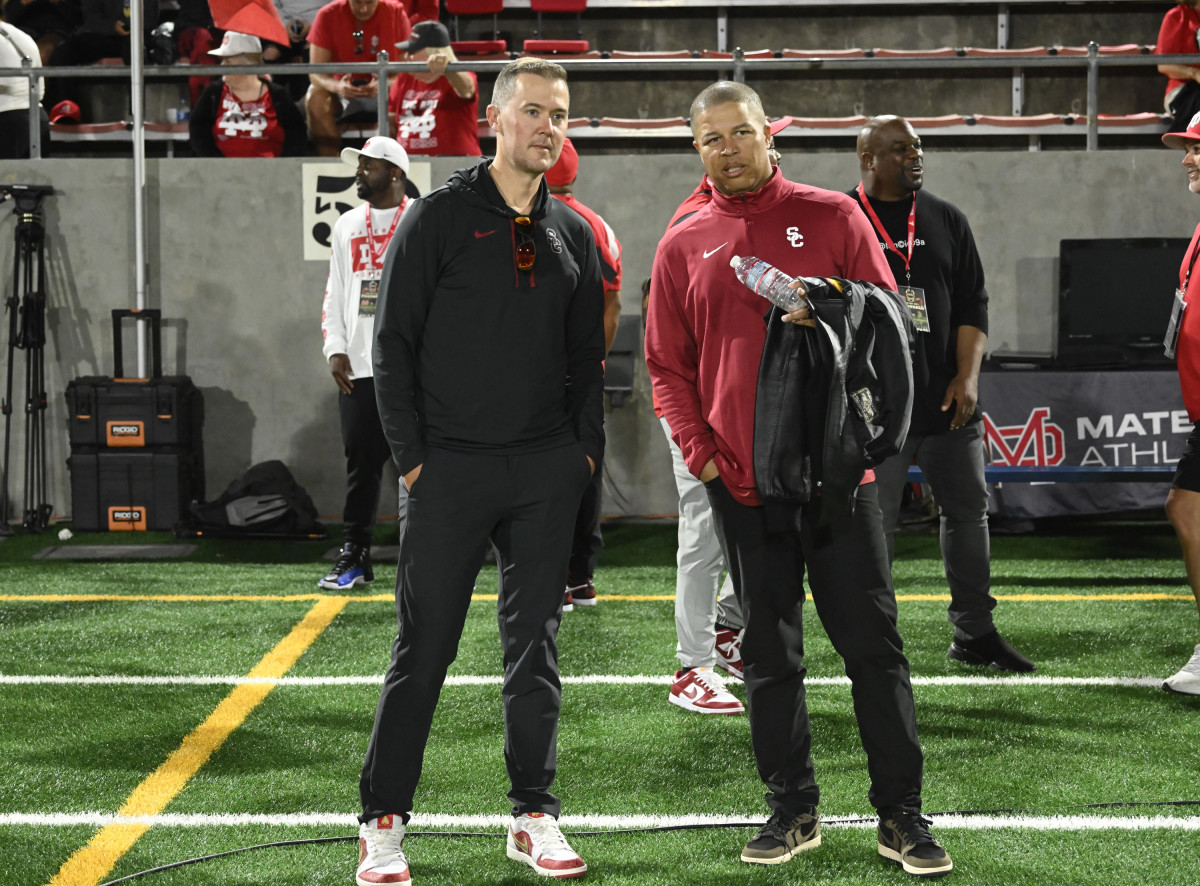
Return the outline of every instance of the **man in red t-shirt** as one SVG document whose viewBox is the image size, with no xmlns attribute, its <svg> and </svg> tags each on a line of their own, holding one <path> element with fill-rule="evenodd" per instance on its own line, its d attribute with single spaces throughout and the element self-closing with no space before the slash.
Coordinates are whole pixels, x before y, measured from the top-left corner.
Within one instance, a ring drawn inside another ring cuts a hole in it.
<svg viewBox="0 0 1200 886">
<path fill-rule="evenodd" d="M 389 95 L 389 115 L 394 117 L 393 134 L 408 154 L 477 157 L 482 154 L 478 134 L 478 81 L 474 72 L 446 70 L 448 65 L 458 61 L 451 47 L 450 35 L 445 26 L 435 21 L 424 21 L 414 25 L 409 39 L 396 45 L 403 54 L 401 61 L 426 61 L 428 73 L 399 73 L 392 83 Z"/>
<path fill-rule="evenodd" d="M 1181 266 L 1171 327 L 1177 338 L 1168 333 L 1168 357 L 1173 353 L 1177 363 L 1185 408 L 1194 425 L 1178 463 L 1175 476 L 1165 504 L 1166 514 L 1175 528 L 1181 544 L 1188 580 L 1200 610 L 1200 308 L 1189 312 L 1185 309 L 1193 303 L 1200 304 L 1200 274 L 1192 280 L 1200 247 L 1200 227 L 1198 225 Z M 1161 138 L 1168 147 L 1185 151 L 1182 161 L 1186 174 L 1188 190 L 1200 195 L 1200 113 L 1196 113 L 1184 131 L 1168 133 Z M 1163 683 L 1164 690 L 1189 695 L 1200 695 L 1200 642 L 1183 668 Z"/>
<path fill-rule="evenodd" d="M 1168 78 L 1164 102 L 1165 109 L 1174 116 L 1170 130 L 1185 130 L 1190 119 L 1200 108 L 1200 65 L 1163 64 L 1156 67 L 1159 72 Z M 1177 5 L 1166 13 L 1161 24 L 1155 47 L 1155 54 L 1164 55 L 1196 54 L 1200 50 L 1198 43 L 1198 31 L 1200 27 L 1200 12 L 1196 9 L 1200 0 L 1180 0 Z"/>
<path fill-rule="evenodd" d="M 311 63 L 350 62 L 372 62 L 381 50 L 395 55 L 395 44 L 407 38 L 411 29 L 405 6 L 396 0 L 334 0 L 318 11 L 308 36 Z M 379 86 L 374 74 L 337 74 L 313 73 L 309 75 L 311 85 L 305 98 L 309 135 L 320 156 L 338 156 L 341 148 L 341 135 L 338 122 L 350 116 L 361 114 L 374 117 Z"/>
</svg>

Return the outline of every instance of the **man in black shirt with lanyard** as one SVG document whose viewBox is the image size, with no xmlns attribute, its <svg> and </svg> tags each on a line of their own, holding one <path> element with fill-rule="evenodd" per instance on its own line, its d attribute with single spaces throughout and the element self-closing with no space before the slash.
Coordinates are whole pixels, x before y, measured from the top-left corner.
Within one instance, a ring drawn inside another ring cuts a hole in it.
<svg viewBox="0 0 1200 886">
<path fill-rule="evenodd" d="M 875 468 L 889 553 L 894 554 L 894 537 L 908 467 L 915 459 L 931 488 L 940 511 L 940 541 L 951 598 L 949 613 L 955 637 L 947 653 L 952 659 L 1004 671 L 1031 672 L 1036 666 L 999 635 L 991 618 L 996 601 L 990 594 L 990 543 L 987 520 L 988 499 L 983 428 L 978 403 L 978 376 L 987 338 L 987 297 L 982 266 L 966 216 L 957 208 L 923 190 L 923 154 L 920 139 L 906 119 L 894 115 L 870 118 L 859 134 L 857 145 L 862 181 L 851 193 L 871 221 L 917 329 L 914 363 L 915 394 L 910 432 L 903 450 Z"/>
</svg>

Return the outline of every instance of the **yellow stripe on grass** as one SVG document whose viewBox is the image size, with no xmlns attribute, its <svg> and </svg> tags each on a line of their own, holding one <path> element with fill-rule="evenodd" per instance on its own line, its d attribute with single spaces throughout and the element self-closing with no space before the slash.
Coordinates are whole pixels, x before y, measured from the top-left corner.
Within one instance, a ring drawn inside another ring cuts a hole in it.
<svg viewBox="0 0 1200 886">
<path fill-rule="evenodd" d="M 185 788 L 188 782 L 274 688 L 274 683 L 241 684 L 232 690 L 205 721 L 191 733 L 163 764 L 133 791 L 118 812 L 119 817 L 156 816 Z M 96 886 L 150 826 L 138 823 L 115 823 L 100 830 L 87 845 L 76 852 L 67 860 L 48 886 Z M 321 599 L 294 629 L 249 672 L 248 677 L 272 679 L 282 677 L 348 603 L 349 597 Z"/>
</svg>

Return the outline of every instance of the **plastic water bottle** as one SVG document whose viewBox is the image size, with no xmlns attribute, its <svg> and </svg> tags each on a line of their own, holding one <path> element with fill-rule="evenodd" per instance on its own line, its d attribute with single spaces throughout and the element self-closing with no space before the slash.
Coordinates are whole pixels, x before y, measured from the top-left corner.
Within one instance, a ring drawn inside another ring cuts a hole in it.
<svg viewBox="0 0 1200 886">
<path fill-rule="evenodd" d="M 787 314 L 808 306 L 808 302 L 801 293 L 791 289 L 787 286 L 795 279 L 774 266 L 753 256 L 743 257 L 734 255 L 730 260 L 730 264 L 739 280 L 756 293 L 772 302 Z"/>
<path fill-rule="evenodd" d="M 189 121 L 190 110 L 187 98 L 185 97 L 180 99 L 179 105 L 175 112 L 175 118 L 174 122 L 179 123 L 183 123 Z"/>
</svg>

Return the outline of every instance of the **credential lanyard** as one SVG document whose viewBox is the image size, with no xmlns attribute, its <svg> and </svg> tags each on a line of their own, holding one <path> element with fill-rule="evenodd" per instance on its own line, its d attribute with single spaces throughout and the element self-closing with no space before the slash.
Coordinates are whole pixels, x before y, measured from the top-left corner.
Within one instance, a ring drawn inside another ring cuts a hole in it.
<svg viewBox="0 0 1200 886">
<path fill-rule="evenodd" d="M 1180 287 L 1181 292 L 1186 293 L 1190 276 L 1200 253 L 1200 240 L 1198 240 L 1193 245 L 1191 260 Z"/>
<path fill-rule="evenodd" d="M 906 276 L 906 283 L 911 283 L 910 265 L 915 242 L 915 217 L 916 195 L 914 191 L 912 198 L 912 203 L 907 223 L 907 255 L 901 253 L 884 227 L 872 206 L 861 181 L 856 189 L 861 203 L 886 247 L 900 257 L 905 262 Z"/>
<path fill-rule="evenodd" d="M 369 245 L 369 257 L 368 262 L 371 270 L 375 269 L 377 260 L 385 252 L 397 226 L 398 222 L 406 207 L 409 198 L 405 196 L 396 211 L 382 244 L 377 245 L 372 228 L 370 203 L 366 204 L 366 215 L 365 220 L 366 234 Z"/>
</svg>

